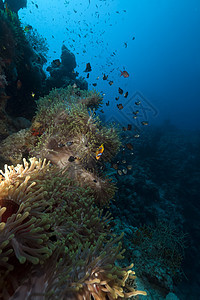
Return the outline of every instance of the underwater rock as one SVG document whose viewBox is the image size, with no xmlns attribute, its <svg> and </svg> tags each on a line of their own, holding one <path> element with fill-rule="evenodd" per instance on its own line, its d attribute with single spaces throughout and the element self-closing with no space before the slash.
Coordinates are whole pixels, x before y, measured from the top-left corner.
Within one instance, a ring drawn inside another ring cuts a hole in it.
<svg viewBox="0 0 200 300">
<path fill-rule="evenodd" d="M 22 8 L 26 7 L 27 5 L 27 0 L 6 0 L 6 2 L 8 6 L 8 8 L 12 11 L 16 13 Z"/>
<path fill-rule="evenodd" d="M 87 90 L 88 88 L 88 84 L 86 80 L 82 77 L 78 78 L 77 79 L 78 73 L 73 70 L 76 68 L 76 61 L 75 56 L 64 44 L 62 47 L 61 61 L 58 59 L 52 61 L 50 66 L 47 67 L 47 71 L 50 73 L 50 77 L 46 79 L 46 93 L 48 93 L 51 89 L 56 87 L 57 88 L 66 87 L 70 85 L 76 84 L 78 88 L 84 89 Z"/>
<path fill-rule="evenodd" d="M 73 71 L 76 67 L 76 61 L 75 56 L 64 44 L 62 47 L 61 62 L 61 66 L 63 66 L 63 71 L 64 69 L 66 73 L 65 74 L 67 75 L 73 72 Z"/>
</svg>

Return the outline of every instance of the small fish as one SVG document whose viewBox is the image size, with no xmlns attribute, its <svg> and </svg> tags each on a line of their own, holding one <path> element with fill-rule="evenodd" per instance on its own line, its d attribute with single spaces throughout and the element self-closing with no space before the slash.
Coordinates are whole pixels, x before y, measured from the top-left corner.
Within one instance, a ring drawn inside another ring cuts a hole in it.
<svg viewBox="0 0 200 300">
<path fill-rule="evenodd" d="M 52 35 L 52 38 L 55 39 L 54 35 Z"/>
<path fill-rule="evenodd" d="M 122 160 L 122 164 L 126 164 L 126 160 Z"/>
<path fill-rule="evenodd" d="M 97 86 L 97 83 L 94 83 L 91 85 L 96 86 Z"/>
<path fill-rule="evenodd" d="M 141 103 L 141 101 L 136 101 L 135 103 L 136 105 L 140 105 Z"/>
<path fill-rule="evenodd" d="M 110 102 L 108 101 L 106 104 L 106 106 L 109 106 Z"/>
<path fill-rule="evenodd" d="M 59 147 L 64 147 L 66 145 L 62 143 L 58 143 L 58 147 L 61 148 Z"/>
<path fill-rule="evenodd" d="M 127 168 L 123 168 L 122 171 L 125 176 L 127 173 Z"/>
<path fill-rule="evenodd" d="M 121 110 L 123 109 L 123 105 L 121 104 L 117 104 L 118 109 Z"/>
<path fill-rule="evenodd" d="M 112 169 L 113 167 L 116 171 L 118 168 L 118 164 L 114 163 L 112 166 Z"/>
<path fill-rule="evenodd" d="M 69 141 L 67 143 L 66 141 L 66 146 L 68 146 L 68 147 L 72 145 L 74 143 Z"/>
<path fill-rule="evenodd" d="M 59 67 L 61 64 L 60 60 L 59 59 L 55 59 L 55 61 L 54 59 L 52 63 L 54 64 L 54 65 Z"/>
<path fill-rule="evenodd" d="M 38 10 L 38 5 L 36 3 L 35 5 Z"/>
<path fill-rule="evenodd" d="M 101 109 L 100 112 L 103 113 L 104 113 L 103 109 Z"/>
<path fill-rule="evenodd" d="M 27 32 L 28 32 L 34 28 L 30 25 L 28 25 L 24 27 L 24 31 Z"/>
<path fill-rule="evenodd" d="M 89 78 L 89 74 L 88 72 L 86 78 Z"/>
<path fill-rule="evenodd" d="M 142 121 L 141 124 L 144 125 L 148 125 L 148 121 Z"/>
<path fill-rule="evenodd" d="M 119 169 L 117 172 L 120 177 L 122 174 L 123 174 L 121 170 Z"/>
<path fill-rule="evenodd" d="M 124 44 L 125 48 L 127 48 L 127 43 L 125 41 Z"/>
<path fill-rule="evenodd" d="M 101 146 L 97 149 L 96 154 L 96 159 L 99 160 L 104 150 L 104 146 L 102 143 Z"/>
<path fill-rule="evenodd" d="M 134 115 L 137 115 L 139 112 L 139 110 L 135 110 L 137 111 L 133 112 Z"/>
<path fill-rule="evenodd" d="M 124 95 L 124 98 L 127 98 L 128 97 L 128 93 L 127 91 Z"/>
<path fill-rule="evenodd" d="M 127 168 L 129 171 L 132 170 L 132 165 L 127 165 Z"/>
<path fill-rule="evenodd" d="M 135 138 L 139 138 L 141 136 L 139 134 L 135 134 L 134 137 Z"/>
<path fill-rule="evenodd" d="M 99 79 L 99 75 L 96 79 L 98 80 Z"/>
<path fill-rule="evenodd" d="M 75 89 L 78 87 L 76 83 L 75 83 L 71 86 Z"/>
<path fill-rule="evenodd" d="M 127 143 L 126 146 L 129 150 L 133 150 L 133 145 L 131 143 Z"/>
<path fill-rule="evenodd" d="M 109 76 L 104 74 L 103 76 L 103 80 L 107 80 L 108 77 Z"/>
<path fill-rule="evenodd" d="M 75 161 L 75 157 L 74 156 L 70 156 L 68 160 L 70 162 L 71 162 Z"/>
<path fill-rule="evenodd" d="M 118 101 L 119 99 L 119 97 L 115 97 L 115 100 Z"/>
<path fill-rule="evenodd" d="M 120 88 L 118 90 L 120 95 L 121 94 L 122 95 L 123 94 L 123 90 Z"/>
<path fill-rule="evenodd" d="M 135 37 L 133 37 L 132 40 L 135 40 Z"/>
<path fill-rule="evenodd" d="M 90 63 L 87 63 L 86 66 L 86 70 L 85 68 L 84 72 L 88 72 L 92 71 L 92 69 Z"/>
<path fill-rule="evenodd" d="M 124 131 L 127 131 L 127 128 L 126 127 L 122 127 L 123 132 Z"/>
<path fill-rule="evenodd" d="M 22 82 L 19 80 L 17 80 L 17 90 L 20 90 L 22 86 Z"/>
<path fill-rule="evenodd" d="M 35 93 L 32 92 L 31 95 L 34 99 L 35 96 Z"/>
<path fill-rule="evenodd" d="M 125 71 L 120 71 L 121 73 L 120 77 L 121 76 L 125 77 L 123 78 L 128 78 L 129 77 L 129 73 L 128 72 L 124 70 Z"/>
<path fill-rule="evenodd" d="M 113 85 L 113 81 L 109 81 L 109 84 L 110 86 Z"/>
<path fill-rule="evenodd" d="M 132 125 L 130 124 L 128 124 L 127 129 L 128 130 L 130 131 L 132 129 Z"/>
</svg>

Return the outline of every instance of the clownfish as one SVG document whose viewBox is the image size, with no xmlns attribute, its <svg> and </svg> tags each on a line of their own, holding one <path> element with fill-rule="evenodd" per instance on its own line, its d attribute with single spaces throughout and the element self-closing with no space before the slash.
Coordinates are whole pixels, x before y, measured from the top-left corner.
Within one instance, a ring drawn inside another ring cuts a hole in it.
<svg viewBox="0 0 200 300">
<path fill-rule="evenodd" d="M 101 146 L 97 149 L 96 154 L 96 159 L 99 160 L 104 150 L 104 147 L 102 143 Z"/>
</svg>

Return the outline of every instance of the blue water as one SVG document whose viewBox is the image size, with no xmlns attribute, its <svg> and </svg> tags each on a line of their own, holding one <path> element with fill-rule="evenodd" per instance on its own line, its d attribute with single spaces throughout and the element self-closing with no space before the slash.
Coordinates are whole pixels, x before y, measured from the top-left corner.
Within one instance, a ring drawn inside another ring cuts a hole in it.
<svg viewBox="0 0 200 300">
<path fill-rule="evenodd" d="M 60 57 L 62 42 L 76 55 L 78 76 L 85 76 L 84 69 L 87 62 L 91 62 L 92 72 L 88 80 L 89 88 L 93 88 L 92 83 L 97 83 L 96 89 L 105 94 L 104 109 L 106 117 L 108 121 L 114 116 L 125 122 L 126 117 L 124 112 L 118 110 L 115 98 L 118 94 L 118 87 L 130 93 L 126 100 L 122 96 L 118 102 L 125 105 L 136 92 L 140 92 L 143 96 L 156 110 L 156 115 L 150 110 L 147 117 L 151 123 L 158 123 L 167 119 L 180 128 L 187 129 L 199 129 L 200 93 L 200 2 L 196 0 L 167 0 L 163 1 L 133 0 L 112 0 L 102 1 L 98 0 L 84 1 L 45 0 L 41 1 L 28 1 L 27 8 L 19 10 L 19 16 L 24 24 L 30 24 L 35 28 L 46 38 L 50 48 L 49 53 L 49 62 Z M 109 75 L 108 79 L 115 81 L 112 86 L 102 80 L 103 73 Z M 120 77 L 120 72 L 124 67 L 130 75 L 128 79 Z M 109 100 L 111 104 L 107 107 L 105 103 Z M 114 51 L 117 55 L 111 56 Z M 130 123 L 129 117 L 126 122 Z M 38 8 L 34 5 L 38 3 Z M 99 76 L 99 80 L 95 79 Z"/>
</svg>

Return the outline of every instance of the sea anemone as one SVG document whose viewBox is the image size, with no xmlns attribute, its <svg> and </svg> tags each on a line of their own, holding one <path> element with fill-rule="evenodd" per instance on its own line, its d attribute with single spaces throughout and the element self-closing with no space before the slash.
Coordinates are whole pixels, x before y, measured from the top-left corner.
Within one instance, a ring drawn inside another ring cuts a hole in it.
<svg viewBox="0 0 200 300">
<path fill-rule="evenodd" d="M 44 160 L 44 162 L 32 158 L 30 166 L 24 159 L 24 166 L 18 165 L 15 169 L 13 166 L 9 167 L 5 166 L 5 172 L 1 171 L 0 186 L 0 240 L 0 262 L 1 270 L 6 275 L 14 269 L 14 264 L 15 258 L 20 264 L 24 264 L 26 261 L 35 264 L 42 263 L 52 254 L 52 245 L 49 239 L 51 235 L 49 231 L 51 224 L 51 219 L 48 213 L 44 214 L 45 211 L 47 211 L 48 205 L 44 200 L 44 192 L 41 186 L 37 185 L 35 181 L 33 181 L 36 173 L 42 172 L 49 167 Z"/>
<path fill-rule="evenodd" d="M 105 246 L 101 238 L 99 238 L 97 244 L 92 248 L 87 242 L 84 247 L 79 249 L 74 253 L 69 254 L 68 249 L 60 248 L 54 253 L 52 262 L 47 261 L 38 271 L 33 272 L 31 277 L 27 280 L 18 288 L 12 298 L 18 300 L 24 298 L 25 295 L 29 295 L 33 297 L 39 296 L 43 299 L 51 300 L 50 299 L 60 300 L 64 299 L 73 300 L 80 300 L 82 299 L 89 300 L 93 299 L 98 300 L 130 298 L 130 297 L 138 295 L 146 295 L 146 292 L 137 290 L 134 287 L 127 285 L 128 279 L 135 280 L 135 273 L 131 270 L 133 265 L 123 268 L 115 264 L 115 261 L 122 259 L 124 250 L 121 250 L 121 243 L 118 243 L 121 238 L 111 239 Z"/>
</svg>

